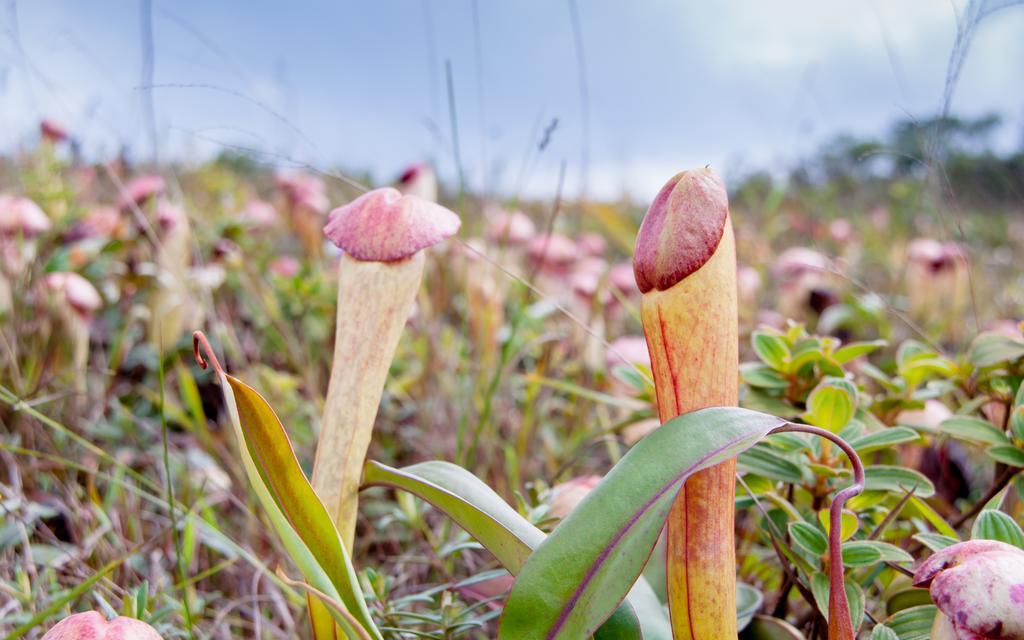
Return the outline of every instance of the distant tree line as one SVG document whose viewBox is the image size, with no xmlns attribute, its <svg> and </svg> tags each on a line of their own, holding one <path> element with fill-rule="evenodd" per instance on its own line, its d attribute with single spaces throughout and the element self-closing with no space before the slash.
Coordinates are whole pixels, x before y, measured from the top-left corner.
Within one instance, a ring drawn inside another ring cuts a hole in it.
<svg viewBox="0 0 1024 640">
<path fill-rule="evenodd" d="M 865 138 L 846 135 L 839 136 L 822 146 L 818 152 L 800 163 L 790 171 L 789 179 L 792 186 L 830 186 L 841 192 L 861 187 L 866 183 L 899 180 L 934 180 L 961 200 L 982 203 L 1024 203 L 1024 145 L 1006 155 L 994 151 L 992 141 L 1003 122 L 999 115 L 986 115 L 978 118 L 964 118 L 953 116 L 937 117 L 924 120 L 904 119 L 896 122 L 883 138 Z"/>
</svg>

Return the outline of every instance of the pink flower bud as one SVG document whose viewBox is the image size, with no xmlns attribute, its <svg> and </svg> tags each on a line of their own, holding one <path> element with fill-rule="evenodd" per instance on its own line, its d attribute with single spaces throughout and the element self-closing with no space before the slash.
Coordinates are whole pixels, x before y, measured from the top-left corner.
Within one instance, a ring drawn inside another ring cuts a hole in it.
<svg viewBox="0 0 1024 640">
<path fill-rule="evenodd" d="M 141 621 L 125 617 L 118 617 L 108 622 L 99 612 L 91 611 L 71 615 L 63 620 L 53 627 L 43 636 L 42 640 L 163 640 L 161 636 L 149 625 Z"/>
</svg>

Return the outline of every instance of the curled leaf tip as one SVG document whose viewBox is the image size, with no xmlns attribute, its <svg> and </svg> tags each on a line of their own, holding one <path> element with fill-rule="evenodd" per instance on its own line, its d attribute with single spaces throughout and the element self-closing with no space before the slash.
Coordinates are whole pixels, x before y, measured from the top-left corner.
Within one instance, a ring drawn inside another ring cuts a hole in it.
<svg viewBox="0 0 1024 640">
<path fill-rule="evenodd" d="M 645 215 L 637 236 L 633 265 L 637 285 L 643 294 L 654 289 L 662 291 L 670 288 L 702 267 L 716 251 L 723 236 L 728 219 L 728 200 L 724 184 L 714 171 L 707 167 L 681 172 L 668 181 L 655 198 Z"/>
<path fill-rule="evenodd" d="M 204 333 L 198 330 L 193 333 L 193 345 L 194 355 L 197 363 L 204 371 L 212 363 L 214 369 L 219 375 L 225 373 L 213 349 Z"/>
</svg>

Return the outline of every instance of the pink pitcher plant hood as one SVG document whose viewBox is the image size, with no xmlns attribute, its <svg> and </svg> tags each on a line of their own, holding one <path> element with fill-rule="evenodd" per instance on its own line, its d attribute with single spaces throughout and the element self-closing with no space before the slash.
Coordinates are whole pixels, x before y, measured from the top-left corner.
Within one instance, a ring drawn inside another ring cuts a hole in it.
<svg viewBox="0 0 1024 640">
<path fill-rule="evenodd" d="M 35 202 L 28 198 L 18 196 L 0 195 L 0 235 L 22 235 L 30 237 L 47 231 L 51 228 L 52 224 L 49 218 Z"/>
<path fill-rule="evenodd" d="M 699 269 L 707 262 L 718 247 L 724 233 L 728 217 L 728 204 L 725 188 L 720 178 L 709 168 L 682 172 L 671 178 L 656 196 L 644 218 L 637 236 L 633 263 L 636 282 L 641 292 L 646 293 L 652 290 L 665 291 Z"/>
<path fill-rule="evenodd" d="M 373 190 L 330 212 L 324 232 L 328 239 L 347 254 L 361 261 L 390 262 L 402 260 L 455 234 L 461 226 L 460 218 L 447 208 L 414 195 L 403 195 L 397 189 L 385 187 Z"/>
<path fill-rule="evenodd" d="M 135 619 L 120 616 L 108 622 L 99 612 L 90 611 L 69 616 L 50 629 L 41 640 L 164 640 L 150 625 Z"/>
<path fill-rule="evenodd" d="M 913 582 L 915 586 L 928 588 L 934 602 L 956 635 L 948 637 L 959 639 L 999 640 L 1024 638 L 1024 551 L 1014 546 L 993 540 L 973 540 L 955 544 L 937 552 L 921 564 L 914 573 Z"/>
</svg>

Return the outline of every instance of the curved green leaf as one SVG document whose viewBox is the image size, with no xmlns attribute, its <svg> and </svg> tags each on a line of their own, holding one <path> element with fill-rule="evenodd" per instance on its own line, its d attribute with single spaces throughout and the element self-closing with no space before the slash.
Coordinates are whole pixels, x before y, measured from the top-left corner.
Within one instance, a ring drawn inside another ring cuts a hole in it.
<svg viewBox="0 0 1024 640">
<path fill-rule="evenodd" d="M 923 605 L 902 610 L 885 619 L 884 624 L 896 633 L 900 640 L 929 640 L 932 627 L 937 609 L 934 605 Z"/>
<path fill-rule="evenodd" d="M 797 629 L 783 620 L 765 615 L 756 615 L 749 626 L 741 634 L 741 640 L 805 640 L 805 636 Z"/>
<path fill-rule="evenodd" d="M 896 426 L 887 428 L 852 439 L 848 442 L 859 454 L 863 454 L 909 442 L 919 441 L 922 437 L 915 431 L 907 427 Z"/>
<path fill-rule="evenodd" d="M 1008 444 L 1006 445 L 994 446 L 988 449 L 987 454 L 993 459 L 1006 465 L 1019 468 L 1024 467 L 1024 450 Z"/>
<path fill-rule="evenodd" d="M 335 526 L 302 471 L 284 427 L 268 403 L 256 390 L 230 375 L 220 372 L 221 384 L 229 414 L 238 439 L 245 469 L 255 492 L 289 554 L 311 587 L 344 606 L 352 616 L 372 638 L 382 638 L 368 611 L 353 567 Z M 356 638 L 362 635 L 350 628 L 351 621 L 331 610 L 339 626 L 349 637 Z"/>
<path fill-rule="evenodd" d="M 785 422 L 778 418 L 738 408 L 713 408 L 689 413 L 669 421 L 633 447 L 530 557 L 515 583 L 504 610 L 499 631 L 500 640 L 565 639 L 576 640 L 590 636 L 618 606 L 640 574 L 652 550 L 679 489 L 692 473 L 725 461 L 747 449 Z"/>
<path fill-rule="evenodd" d="M 427 501 L 451 518 L 493 554 L 510 573 L 516 574 L 530 555 L 545 539 L 545 534 L 516 511 L 485 483 L 464 468 L 448 462 L 432 461 L 396 469 L 375 461 L 368 461 L 364 467 L 363 476 L 364 486 L 384 485 L 404 490 Z"/>
<path fill-rule="evenodd" d="M 753 617 L 763 604 L 764 598 L 760 590 L 750 585 L 743 583 L 737 583 L 737 606 L 738 630 L 742 631 L 745 627 L 749 625 Z"/>
<path fill-rule="evenodd" d="M 865 467 L 865 491 L 885 491 L 903 494 L 913 490 L 915 497 L 928 498 L 934 495 L 935 488 L 932 482 L 920 472 L 904 467 L 885 465 L 874 465 Z"/>
<path fill-rule="evenodd" d="M 993 426 L 990 422 L 976 417 L 966 416 L 955 416 L 945 420 L 939 425 L 938 430 L 957 439 L 969 441 L 983 444 L 1002 445 L 1008 444 L 1009 440 L 1003 431 Z"/>
<path fill-rule="evenodd" d="M 803 481 L 803 473 L 800 466 L 787 457 L 784 453 L 772 447 L 762 445 L 758 445 L 742 453 L 737 459 L 737 468 L 742 472 L 749 472 L 772 479 L 795 484 Z"/>
<path fill-rule="evenodd" d="M 364 465 L 363 486 L 388 486 L 406 491 L 430 503 L 448 516 L 492 553 L 511 574 L 516 575 L 533 552 L 545 539 L 546 535 L 509 505 L 485 483 L 461 466 L 441 461 L 431 461 L 396 469 L 375 461 L 369 461 Z M 644 638 L 650 640 L 671 638 L 670 628 L 656 596 L 645 581 L 639 581 L 627 600 L 601 628 L 596 638 Z"/>
<path fill-rule="evenodd" d="M 1004 512 L 993 510 L 983 510 L 976 519 L 972 527 L 971 538 L 978 539 L 997 540 L 1024 549 L 1024 532 L 1015 520 Z"/>
</svg>

